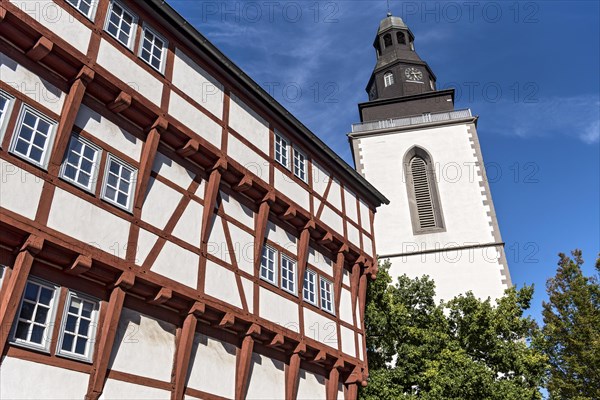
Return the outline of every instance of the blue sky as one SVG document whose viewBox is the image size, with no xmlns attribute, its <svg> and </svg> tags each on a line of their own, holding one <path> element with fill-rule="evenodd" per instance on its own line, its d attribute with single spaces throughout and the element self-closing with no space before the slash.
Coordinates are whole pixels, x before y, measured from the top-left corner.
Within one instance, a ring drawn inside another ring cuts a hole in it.
<svg viewBox="0 0 600 400">
<path fill-rule="evenodd" d="M 558 252 L 567 252 L 577 247 L 584 250 L 586 274 L 594 273 L 593 264 L 600 247 L 600 152 L 599 3 L 595 1 L 471 2 L 390 1 L 392 13 L 402 17 L 414 34 L 416 50 L 436 73 L 439 88 L 456 87 L 456 108 L 469 108 L 479 117 L 478 130 L 513 281 L 516 285 L 535 284 L 536 296 L 530 313 L 540 319 L 541 303 L 545 298 L 545 280 L 555 273 Z M 169 0 L 170 4 L 229 57 L 349 163 L 352 159 L 346 136 L 352 123 L 359 122 L 357 103 L 367 100 L 364 89 L 376 60 L 372 45 L 378 24 L 387 11 L 385 1 L 199 1 Z"/>
</svg>

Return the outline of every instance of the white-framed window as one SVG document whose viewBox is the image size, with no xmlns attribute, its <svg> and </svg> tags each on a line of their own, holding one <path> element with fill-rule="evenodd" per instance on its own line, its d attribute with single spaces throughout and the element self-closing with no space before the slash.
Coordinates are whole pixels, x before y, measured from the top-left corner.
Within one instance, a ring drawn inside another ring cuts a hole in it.
<svg viewBox="0 0 600 400">
<path fill-rule="evenodd" d="M 317 275 L 314 271 L 307 269 L 304 274 L 303 295 L 303 299 L 308 302 L 314 305 L 317 305 Z"/>
<path fill-rule="evenodd" d="M 110 4 L 104 30 L 112 36 L 126 47 L 131 49 L 134 42 L 138 17 L 119 2 L 115 0 L 112 0 Z"/>
<path fill-rule="evenodd" d="M 57 354 L 91 361 L 92 357 L 94 339 L 96 331 L 99 306 L 99 302 L 95 300 L 71 291 L 69 291 L 66 302 L 61 324 L 61 328 L 57 350 Z"/>
<path fill-rule="evenodd" d="M 126 163 L 120 160 L 110 153 L 107 158 L 101 197 L 105 200 L 130 212 L 133 204 L 133 192 L 137 170 Z"/>
<path fill-rule="evenodd" d="M 101 149 L 89 141 L 77 135 L 73 134 L 70 139 L 69 146 L 65 158 L 61 167 L 60 176 L 64 179 L 88 191 L 92 191 L 96 180 L 101 153 Z"/>
<path fill-rule="evenodd" d="M 55 304 L 58 291 L 55 285 L 35 279 L 30 279 L 27 282 L 19 310 L 17 314 L 12 336 L 12 342 L 18 344 L 43 350 L 48 351 L 51 339 L 52 329 L 55 316 Z"/>
<path fill-rule="evenodd" d="M 261 279 L 265 280 L 273 284 L 277 285 L 277 251 L 270 247 L 266 245 L 264 245 L 262 253 L 260 272 Z"/>
<path fill-rule="evenodd" d="M 294 149 L 294 166 L 293 171 L 295 176 L 296 176 L 305 182 L 307 181 L 306 157 L 303 153 L 296 149 Z"/>
<path fill-rule="evenodd" d="M 294 295 L 297 295 L 296 284 L 296 262 L 288 257 L 282 254 L 281 259 L 281 288 L 289 292 Z"/>
<path fill-rule="evenodd" d="M 97 0 L 68 0 L 66 1 L 81 13 L 87 17 L 88 19 L 93 20 L 93 15 L 94 15 L 97 3 Z"/>
<path fill-rule="evenodd" d="M 290 145 L 288 141 L 280 135 L 276 133 L 275 136 L 275 158 L 277 162 L 278 162 L 286 168 L 289 169 L 289 149 Z"/>
<path fill-rule="evenodd" d="M 161 73 L 164 73 L 164 69 L 168 46 L 168 41 L 148 26 L 144 24 L 139 53 L 139 57 L 156 70 Z"/>
<path fill-rule="evenodd" d="M 388 72 L 384 74 L 384 86 L 387 87 L 393 84 L 394 84 L 394 75 L 390 72 Z"/>
<path fill-rule="evenodd" d="M 14 102 L 14 97 L 5 92 L 0 89 L 0 143 L 4 135 L 4 134 Z"/>
<path fill-rule="evenodd" d="M 320 298 L 321 308 L 325 311 L 330 313 L 334 313 L 333 298 L 333 286 L 332 282 L 322 277 L 320 279 Z"/>
<path fill-rule="evenodd" d="M 46 168 L 53 139 L 54 139 L 54 133 L 57 123 L 34 109 L 27 105 L 23 105 L 11 144 L 10 148 L 10 152 L 19 156 L 43 168 Z"/>
</svg>

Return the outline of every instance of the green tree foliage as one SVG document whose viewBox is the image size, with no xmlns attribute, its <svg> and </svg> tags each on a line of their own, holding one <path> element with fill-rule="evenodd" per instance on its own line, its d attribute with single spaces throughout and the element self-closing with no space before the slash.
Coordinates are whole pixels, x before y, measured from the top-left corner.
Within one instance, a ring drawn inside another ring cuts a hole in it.
<svg viewBox="0 0 600 400">
<path fill-rule="evenodd" d="M 539 388 L 544 376 L 547 360 L 540 350 L 529 345 L 532 340 L 539 340 L 539 330 L 533 319 L 522 316 L 524 311 L 529 308 L 534 289 L 527 286 L 519 290 L 512 288 L 496 303 L 478 300 L 470 293 L 457 297 L 446 303 L 436 304 L 434 282 L 427 277 L 412 279 L 402 275 L 394 285 L 388 273 L 390 264 L 381 264 L 377 279 L 369 286 L 365 316 L 370 375 L 368 387 L 361 389 L 360 398 L 369 400 L 404 399 L 516 400 L 541 399 Z"/>
<path fill-rule="evenodd" d="M 561 253 L 556 275 L 547 282 L 548 301 L 543 304 L 543 313 L 544 322 L 542 347 L 548 356 L 550 364 L 548 382 L 548 390 L 551 399 L 594 400 L 600 399 L 600 285 L 598 276 L 584 277 L 581 268 L 583 262 L 581 250 L 574 250 L 571 258 Z M 596 271 L 600 274 L 600 256 L 596 262 Z"/>
</svg>

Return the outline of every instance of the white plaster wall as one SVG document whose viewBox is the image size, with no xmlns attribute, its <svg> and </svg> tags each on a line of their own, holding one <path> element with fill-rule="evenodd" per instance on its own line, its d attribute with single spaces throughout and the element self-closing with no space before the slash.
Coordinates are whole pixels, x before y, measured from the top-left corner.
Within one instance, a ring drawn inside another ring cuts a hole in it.
<svg viewBox="0 0 600 400">
<path fill-rule="evenodd" d="M 242 304 L 234 272 L 223 267 L 211 261 L 207 261 L 206 265 L 205 280 L 205 293 L 238 308 L 242 309 Z"/>
<path fill-rule="evenodd" d="M 487 243 L 493 241 L 491 230 L 487 214 L 488 208 L 483 205 L 484 198 L 479 184 L 481 177 L 477 176 L 475 166 L 476 156 L 469 140 L 468 127 L 467 123 L 449 126 L 437 127 L 424 130 L 405 131 L 394 134 L 360 139 L 362 163 L 365 167 L 364 173 L 367 179 L 390 199 L 390 205 L 380 207 L 377 214 L 375 235 L 379 254 L 392 254 L 405 252 L 416 243 L 423 244 L 425 249 L 430 249 L 450 243 Z M 413 236 L 411 220 L 403 171 L 403 154 L 415 145 L 421 146 L 429 152 L 435 164 L 440 200 L 446 228 L 445 232 Z M 397 170 L 398 174 L 390 174 L 389 170 Z"/>
<path fill-rule="evenodd" d="M 178 47 L 175 52 L 172 83 L 218 118 L 221 118 L 223 113 L 223 85 L 215 79 L 183 52 Z"/>
<path fill-rule="evenodd" d="M 248 390 L 246 400 L 279 400 L 285 398 L 285 380 L 284 363 L 260 354 L 252 353 L 252 364 L 251 369 L 252 373 L 249 378 Z"/>
<path fill-rule="evenodd" d="M 0 158 L 0 207 L 10 210 L 32 220 L 35 218 L 43 187 L 44 181 L 32 174 Z"/>
<path fill-rule="evenodd" d="M 254 236 L 231 223 L 228 224 L 230 232 L 238 267 L 241 270 L 251 275 L 254 275 L 254 263 L 253 259 L 254 255 Z"/>
<path fill-rule="evenodd" d="M 171 181 L 183 189 L 187 189 L 192 182 L 196 175 L 196 174 L 181 165 L 174 160 L 159 152 L 157 152 L 153 163 L 152 170 Z"/>
<path fill-rule="evenodd" d="M 86 55 L 91 35 L 91 30 L 71 15 L 69 11 L 76 12 L 62 8 L 51 0 L 38 0 L 34 1 L 14 0 L 9 0 L 42 25 L 66 41 L 82 53 Z"/>
<path fill-rule="evenodd" d="M 344 232 L 343 227 L 343 221 L 341 216 L 332 210 L 329 206 L 325 205 L 321 214 L 320 219 L 337 233 L 343 236 Z"/>
<path fill-rule="evenodd" d="M 192 350 L 190 361 L 187 386 L 191 388 L 227 398 L 234 398 L 235 394 L 236 352 L 236 346 L 199 333 L 196 333 Z"/>
<path fill-rule="evenodd" d="M 129 222 L 94 205 L 89 202 L 59 188 L 56 188 L 49 215 L 47 226 L 99 249 L 117 256 L 121 258 L 125 258 L 125 251 L 120 251 L 127 245 L 130 226 Z"/>
<path fill-rule="evenodd" d="M 325 193 L 326 188 L 330 179 L 330 174 L 322 167 L 314 161 L 312 163 L 312 168 L 313 188 L 317 193 L 323 197 Z"/>
<path fill-rule="evenodd" d="M 324 377 L 302 369 L 300 369 L 299 376 L 299 382 L 297 400 L 324 400 L 326 397 L 326 382 Z"/>
<path fill-rule="evenodd" d="M 265 182 L 269 182 L 269 162 L 262 156 L 247 146 L 231 134 L 228 135 L 228 154 L 235 160 Z"/>
<path fill-rule="evenodd" d="M 359 302 L 357 300 L 356 304 L 355 313 L 357 321 L 357 326 L 360 330 L 361 329 L 363 328 Z"/>
<path fill-rule="evenodd" d="M 176 327 L 171 324 L 140 313 L 134 310 L 123 308 L 119 322 L 117 335 L 112 349 L 109 368 L 115 370 L 163 381 L 170 382 L 175 350 L 175 337 Z"/>
<path fill-rule="evenodd" d="M 373 254 L 373 246 L 372 241 L 368 236 L 363 233 L 362 232 L 363 245 L 363 249 L 366 253 L 370 255 Z"/>
<path fill-rule="evenodd" d="M 358 228 L 357 228 L 353 225 L 347 222 L 346 226 L 347 230 L 348 240 L 353 244 L 360 248 L 360 238 Z"/>
<path fill-rule="evenodd" d="M 375 224 L 378 254 L 385 255 L 439 249 L 448 247 L 490 243 L 495 241 L 490 224 L 489 207 L 483 204 L 487 198 L 482 192 L 480 170 L 476 164 L 478 160 L 470 138 L 469 127 L 474 131 L 474 125 L 464 123 L 421 130 L 404 131 L 388 135 L 360 139 L 359 146 L 365 176 L 390 199 L 390 205 L 379 208 Z M 476 257 L 470 261 L 467 255 L 459 262 L 433 261 L 434 255 L 429 254 L 424 261 L 420 261 L 420 256 L 408 258 L 411 261 L 401 262 L 395 259 L 391 269 L 392 275 L 400 275 L 403 271 L 412 276 L 430 275 L 436 279 L 438 298 L 448 299 L 471 288 L 478 295 L 497 297 L 504 291 L 499 266 Z M 389 170 L 404 171 L 402 155 L 416 144 L 430 153 L 434 163 L 445 228 L 444 232 L 417 235 L 413 234 L 404 173 L 390 174 Z M 481 249 L 474 252 L 481 253 Z"/>
<path fill-rule="evenodd" d="M 301 186 L 294 178 L 289 177 L 281 172 L 279 169 L 275 169 L 274 187 L 290 199 L 306 210 L 310 209 L 309 195 L 308 191 Z"/>
<path fill-rule="evenodd" d="M 366 204 L 362 199 L 359 199 L 359 205 L 360 215 L 361 225 L 364 230 L 369 233 L 371 233 L 370 214 L 369 208 Z M 397 174 L 392 174 L 395 175 Z"/>
<path fill-rule="evenodd" d="M 0 368 L 0 399 L 15 400 L 48 399 L 56 400 L 81 399 L 85 397 L 89 378 L 88 374 L 10 357 L 5 357 Z"/>
<path fill-rule="evenodd" d="M 344 285 L 350 286 L 350 274 L 348 270 L 344 269 L 343 270 L 342 281 Z"/>
<path fill-rule="evenodd" d="M 229 125 L 253 144 L 259 148 L 265 155 L 269 155 L 269 131 L 268 122 L 244 103 L 236 96 L 232 94 L 231 97 L 229 119 Z"/>
<path fill-rule="evenodd" d="M 363 335 L 359 333 L 357 334 L 359 346 L 359 352 L 358 357 L 362 362 L 364 359 L 364 358 Z"/>
<path fill-rule="evenodd" d="M 250 229 L 254 229 L 254 211 L 241 203 L 234 197 L 222 191 L 220 193 L 225 213 L 229 216 L 242 223 Z"/>
<path fill-rule="evenodd" d="M 342 211 L 341 192 L 341 187 L 339 182 L 337 179 L 333 179 L 330 190 L 327 197 L 327 202 L 334 206 L 337 210 Z"/>
<path fill-rule="evenodd" d="M 317 250 L 309 246 L 308 263 L 314 266 L 320 270 L 324 272 L 330 276 L 333 276 L 333 267 L 334 261 L 330 259 Z"/>
<path fill-rule="evenodd" d="M 391 266 L 390 271 L 393 281 L 397 281 L 397 276 L 405 274 L 412 278 L 428 275 L 434 279 L 436 284 L 436 299 L 449 300 L 459 293 L 464 293 L 469 290 L 473 291 L 476 297 L 486 298 L 490 296 L 494 299 L 501 297 L 507 286 L 501 283 L 503 278 L 501 274 L 502 268 L 498 260 L 499 252 L 494 247 L 444 252 L 402 257 L 390 258 Z"/>
<path fill-rule="evenodd" d="M 113 147 L 117 149 L 121 152 L 135 160 L 140 160 L 143 143 L 142 141 L 119 126 L 103 116 L 84 105 L 81 105 L 75 121 L 75 125 Z"/>
<path fill-rule="evenodd" d="M 265 235 L 267 239 L 276 243 L 293 254 L 297 254 L 297 238 L 292 234 L 288 232 L 282 227 L 270 221 L 269 220 L 267 227 Z"/>
<path fill-rule="evenodd" d="M 203 208 L 201 204 L 191 199 L 184 212 L 173 230 L 172 234 L 177 237 L 198 248 L 200 244 L 201 229 Z"/>
<path fill-rule="evenodd" d="M 166 391 L 161 389 L 120 381 L 112 379 L 107 379 L 103 392 L 99 400 L 165 400 L 170 398 L 170 391 Z"/>
<path fill-rule="evenodd" d="M 187 101 L 174 92 L 171 92 L 169 106 L 169 114 L 170 114 L 191 130 L 218 148 L 221 147 L 222 127 Z"/>
<path fill-rule="evenodd" d="M 151 267 L 151 271 L 159 274 L 193 288 L 197 287 L 199 256 L 195 253 L 191 252 L 169 241 L 167 241 L 154 263 Z"/>
<path fill-rule="evenodd" d="M 304 334 L 308 337 L 333 348 L 338 349 L 337 329 L 335 321 L 311 310 L 307 308 L 303 308 L 304 318 Z"/>
<path fill-rule="evenodd" d="M 353 331 L 343 326 L 340 327 L 341 330 L 342 352 L 352 356 L 356 358 L 355 336 Z"/>
<path fill-rule="evenodd" d="M 163 88 L 163 84 L 148 72 L 131 60 L 106 40 L 102 39 L 100 45 L 97 62 L 124 83 L 131 87 L 157 106 L 161 106 L 161 99 Z"/>
<path fill-rule="evenodd" d="M 140 228 L 138 236 L 138 241 L 136 251 L 136 264 L 141 265 L 143 264 L 152 248 L 157 243 L 158 236 L 144 229 Z"/>
<path fill-rule="evenodd" d="M 355 194 L 344 187 L 344 193 L 345 209 L 347 217 L 358 224 L 358 215 L 357 211 L 356 198 Z"/>
<path fill-rule="evenodd" d="M 210 254 L 228 263 L 228 264 L 232 264 L 230 251 L 228 247 L 223 226 L 223 222 L 220 216 L 213 216 L 213 220 L 212 224 L 209 223 L 208 229 L 210 230 L 208 238 L 207 249 L 208 254 Z"/>
<path fill-rule="evenodd" d="M 14 88 L 26 96 L 43 105 L 55 113 L 60 114 L 66 97 L 65 93 L 56 87 L 21 65 L 3 53 L 0 53 L 0 80 L 7 85 Z"/>
<path fill-rule="evenodd" d="M 183 195 L 170 187 L 154 178 L 150 177 L 145 197 L 142 208 L 141 219 L 151 224 L 160 229 L 163 229 L 171 217 Z"/>
<path fill-rule="evenodd" d="M 253 307 L 254 291 L 254 282 L 248 279 L 241 277 L 242 284 L 246 301 L 248 307 L 248 311 L 249 313 L 253 313 L 254 311 Z"/>
<path fill-rule="evenodd" d="M 339 309 L 340 307 L 340 319 L 350 324 L 354 324 L 353 318 L 353 314 L 351 298 L 351 292 L 343 287 L 341 290 Z"/>
<path fill-rule="evenodd" d="M 295 332 L 299 332 L 299 315 L 297 303 L 291 301 L 265 288 L 259 288 L 259 314 L 261 317 L 280 325 Z"/>
</svg>

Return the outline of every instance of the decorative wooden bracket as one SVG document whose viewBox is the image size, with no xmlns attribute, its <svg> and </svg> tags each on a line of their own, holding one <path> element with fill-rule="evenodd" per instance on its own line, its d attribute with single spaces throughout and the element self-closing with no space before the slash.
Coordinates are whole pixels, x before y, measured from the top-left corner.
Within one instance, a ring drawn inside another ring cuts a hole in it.
<svg viewBox="0 0 600 400">
<path fill-rule="evenodd" d="M 297 213 L 297 209 L 292 205 L 290 205 L 285 212 L 282 217 L 283 220 L 290 220 L 296 217 Z"/>
<path fill-rule="evenodd" d="M 44 244 L 44 238 L 40 237 L 33 234 L 30 234 L 27 238 L 24 243 L 19 250 L 19 252 L 28 251 L 33 255 L 37 255 L 42 249 Z"/>
<path fill-rule="evenodd" d="M 135 274 L 133 271 L 129 270 L 124 272 L 123 272 L 113 286 L 115 288 L 117 287 L 122 289 L 125 291 L 129 290 L 134 285 L 135 281 Z"/>
<path fill-rule="evenodd" d="M 327 355 L 327 354 L 324 350 L 320 350 L 317 354 L 313 359 L 314 362 L 319 363 L 326 361 Z"/>
<path fill-rule="evenodd" d="M 235 317 L 233 313 L 226 313 L 219 323 L 218 327 L 223 328 L 228 328 L 232 327 L 235 323 Z"/>
<path fill-rule="evenodd" d="M 7 10 L 5 8 L 1 7 L 0 8 L 0 23 L 3 22 L 6 17 L 7 13 Z"/>
<path fill-rule="evenodd" d="M 276 334 L 269 344 L 269 346 L 274 347 L 278 347 L 283 345 L 285 340 L 283 335 L 279 333 L 277 334 Z"/>
<path fill-rule="evenodd" d="M 200 302 L 196 301 L 190 309 L 188 313 L 188 314 L 192 314 L 196 316 L 198 318 L 202 316 L 205 312 L 206 311 L 206 307 L 205 303 Z"/>
<path fill-rule="evenodd" d="M 261 326 L 255 323 L 253 323 L 249 328 L 246 333 L 245 335 L 247 336 L 251 336 L 256 338 L 260 336 L 261 334 Z"/>
<path fill-rule="evenodd" d="M 253 183 L 253 181 L 250 175 L 248 174 L 244 174 L 244 175 L 237 185 L 234 186 L 233 189 L 238 192 L 243 192 L 251 188 Z"/>
<path fill-rule="evenodd" d="M 322 243 L 325 244 L 329 244 L 333 242 L 334 238 L 332 233 L 328 231 L 321 240 Z"/>
<path fill-rule="evenodd" d="M 26 52 L 26 56 L 32 60 L 32 61 L 37 62 L 41 60 L 47 56 L 51 52 L 53 48 L 53 42 L 49 39 L 43 36 L 42 36 L 31 49 Z"/>
<path fill-rule="evenodd" d="M 156 305 L 160 305 L 165 303 L 172 298 L 172 289 L 163 287 L 159 291 L 154 297 L 148 301 L 149 304 Z"/>
<path fill-rule="evenodd" d="M 115 113 L 120 113 L 130 107 L 132 102 L 132 96 L 123 91 L 121 91 L 114 101 L 106 105 L 108 109 Z"/>
<path fill-rule="evenodd" d="M 189 157 L 199 151 L 200 145 L 198 141 L 194 139 L 191 139 L 187 141 L 185 145 L 184 145 L 176 151 L 177 154 L 183 157 Z"/>
<path fill-rule="evenodd" d="M 72 265 L 65 270 L 65 273 L 78 276 L 90 270 L 92 266 L 92 258 L 89 256 L 79 255 Z"/>
</svg>

